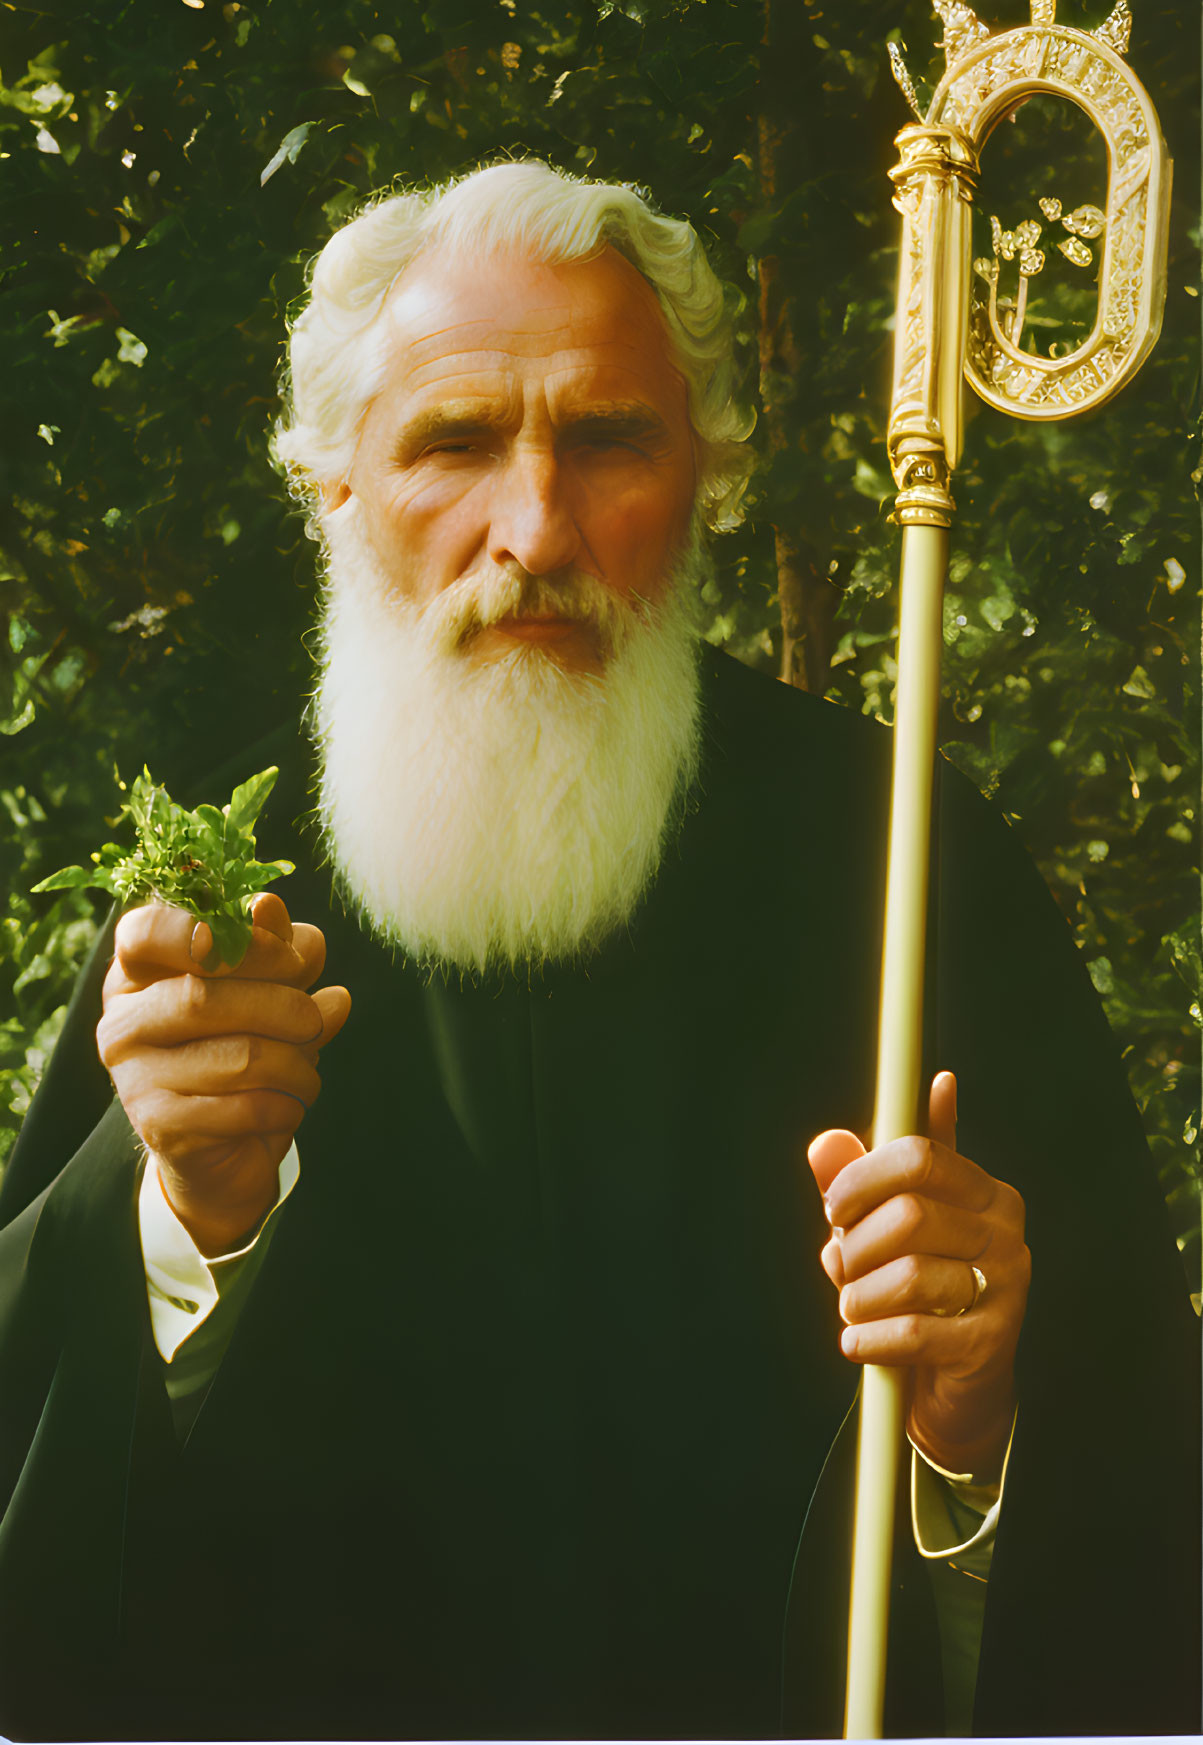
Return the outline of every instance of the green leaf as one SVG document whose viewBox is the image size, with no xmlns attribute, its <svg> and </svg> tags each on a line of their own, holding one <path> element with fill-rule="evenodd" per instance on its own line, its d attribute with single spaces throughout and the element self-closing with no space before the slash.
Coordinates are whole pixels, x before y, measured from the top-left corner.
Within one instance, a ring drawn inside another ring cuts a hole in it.
<svg viewBox="0 0 1203 1745">
<path fill-rule="evenodd" d="M 46 979 L 54 973 L 56 966 L 51 958 L 43 953 L 35 956 L 15 979 L 13 986 L 14 993 L 18 993 L 37 981 Z"/>
<path fill-rule="evenodd" d="M 54 873 L 31 888 L 33 893 L 38 894 L 51 891 L 75 888 L 84 888 L 98 884 L 98 875 L 95 869 L 72 866 Z"/>
<path fill-rule="evenodd" d="M 278 766 L 272 766 L 236 788 L 231 799 L 226 817 L 227 838 L 231 830 L 250 832 L 278 777 Z"/>
<path fill-rule="evenodd" d="M 1114 988 L 1114 978 L 1112 965 L 1108 957 L 1102 956 L 1088 963 L 1087 967 L 1092 981 L 1097 991 L 1101 994 L 1106 994 L 1112 992 Z"/>
<path fill-rule="evenodd" d="M 261 173 L 260 180 L 261 186 L 265 184 L 285 162 L 295 163 L 314 125 L 311 120 L 294 127 L 285 135 L 278 148 Z"/>
<path fill-rule="evenodd" d="M 1194 994 L 1203 994 L 1203 951 L 1196 917 L 1192 922 L 1164 936 L 1161 943 L 1168 949 L 1175 969 Z"/>
<path fill-rule="evenodd" d="M 211 929 L 214 941 L 214 948 L 205 961 L 204 967 L 211 968 L 222 962 L 233 969 L 242 959 L 251 941 L 252 927 L 249 920 L 219 912 L 215 912 L 204 917 Z"/>
<path fill-rule="evenodd" d="M 213 861 L 220 861 L 223 857 L 227 838 L 225 817 L 219 809 L 211 805 L 203 805 L 197 808 L 195 815 L 196 824 L 191 833 L 194 841 Z"/>
<path fill-rule="evenodd" d="M 1137 665 L 1121 689 L 1127 694 L 1143 700 L 1154 700 L 1158 694 L 1143 666 Z"/>
<path fill-rule="evenodd" d="M 286 860 L 264 863 L 249 861 L 242 864 L 241 870 L 246 889 L 253 892 L 261 890 L 278 878 L 290 875 L 295 871 L 295 864 Z"/>
</svg>

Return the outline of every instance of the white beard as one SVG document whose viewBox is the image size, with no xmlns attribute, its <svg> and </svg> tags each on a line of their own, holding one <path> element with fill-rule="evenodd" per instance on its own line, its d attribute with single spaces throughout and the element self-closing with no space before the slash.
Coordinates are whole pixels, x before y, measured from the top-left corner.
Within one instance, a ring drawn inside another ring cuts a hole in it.
<svg viewBox="0 0 1203 1745">
<path fill-rule="evenodd" d="M 589 952 L 630 918 L 657 871 L 663 847 L 679 826 L 700 753 L 699 696 L 693 602 L 705 562 L 699 534 L 675 568 L 660 608 L 626 604 L 592 577 L 559 578 L 553 583 L 502 570 L 452 586 L 422 609 L 396 597 L 363 535 L 353 500 L 327 522 L 329 564 L 322 634 L 324 663 L 312 714 L 322 758 L 320 806 L 326 846 L 343 888 L 378 936 L 416 961 L 474 971 L 569 958 Z M 463 652 L 474 631 L 519 608 L 549 610 L 551 602 L 592 624 L 604 661 L 602 676 L 567 671 L 537 645 L 521 644 L 491 664 L 474 664 Z"/>
</svg>

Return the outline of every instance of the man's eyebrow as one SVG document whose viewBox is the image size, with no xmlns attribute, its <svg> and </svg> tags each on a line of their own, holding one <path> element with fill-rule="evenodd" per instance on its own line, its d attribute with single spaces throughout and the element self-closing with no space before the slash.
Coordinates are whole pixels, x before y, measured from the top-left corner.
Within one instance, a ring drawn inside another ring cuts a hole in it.
<svg viewBox="0 0 1203 1745">
<path fill-rule="evenodd" d="M 440 402 L 404 420 L 394 436 L 393 447 L 398 454 L 416 454 L 434 443 L 495 432 L 506 422 L 507 412 L 502 404 L 486 400 L 466 399 Z M 615 401 L 567 409 L 558 423 L 560 430 L 572 436 L 602 435 L 613 440 L 667 440 L 670 431 L 666 421 L 652 406 L 642 401 Z"/>
<path fill-rule="evenodd" d="M 411 452 L 424 448 L 432 442 L 491 431 L 497 428 L 503 417 L 501 409 L 489 402 L 477 400 L 453 400 L 440 403 L 405 419 L 395 434 L 394 445 L 397 449 Z"/>
<path fill-rule="evenodd" d="M 561 427 L 575 433 L 597 432 L 618 439 L 660 438 L 669 436 L 668 426 L 662 415 L 644 401 L 630 401 L 589 406 L 567 413 L 561 422 Z"/>
</svg>

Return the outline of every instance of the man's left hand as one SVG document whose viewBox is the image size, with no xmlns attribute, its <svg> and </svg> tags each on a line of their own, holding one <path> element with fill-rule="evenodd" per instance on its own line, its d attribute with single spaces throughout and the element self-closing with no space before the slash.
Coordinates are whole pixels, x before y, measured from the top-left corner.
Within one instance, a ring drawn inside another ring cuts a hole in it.
<svg viewBox="0 0 1203 1745">
<path fill-rule="evenodd" d="M 1030 1255 L 1024 1241 L 1025 1208 L 1019 1193 L 956 1152 L 956 1084 L 952 1073 L 939 1073 L 931 1084 L 929 1139 L 910 1135 L 868 1152 L 856 1135 L 842 1129 L 823 1132 L 807 1152 L 833 1231 L 820 1256 L 823 1268 L 840 1292 L 841 1350 L 852 1362 L 914 1367 L 907 1431 L 917 1447 L 941 1468 L 985 1483 L 999 1478 L 1014 1410 L 1014 1359 L 1030 1280 Z"/>
</svg>

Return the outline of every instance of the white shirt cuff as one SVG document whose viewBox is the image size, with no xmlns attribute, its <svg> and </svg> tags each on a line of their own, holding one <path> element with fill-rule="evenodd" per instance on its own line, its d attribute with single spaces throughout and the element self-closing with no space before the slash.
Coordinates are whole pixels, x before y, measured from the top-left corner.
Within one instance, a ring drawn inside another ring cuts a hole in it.
<svg viewBox="0 0 1203 1745">
<path fill-rule="evenodd" d="M 210 1316 L 220 1297 L 222 1277 L 213 1268 L 225 1268 L 251 1253 L 299 1179 L 299 1160 L 295 1141 L 278 1167 L 279 1198 L 248 1243 L 221 1256 L 204 1257 L 168 1203 L 162 1188 L 157 1157 L 149 1153 L 139 1193 L 138 1212 L 152 1331 L 161 1358 L 170 1363 L 179 1347 Z"/>
<path fill-rule="evenodd" d="M 1014 1430 L 1014 1420 L 998 1484 L 977 1486 L 968 1475 L 950 1474 L 912 1445 L 911 1491 L 912 1523 L 917 1551 L 927 1559 L 960 1560 L 975 1574 L 983 1562 L 987 1569 L 1001 1507 Z"/>
</svg>

